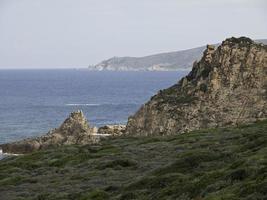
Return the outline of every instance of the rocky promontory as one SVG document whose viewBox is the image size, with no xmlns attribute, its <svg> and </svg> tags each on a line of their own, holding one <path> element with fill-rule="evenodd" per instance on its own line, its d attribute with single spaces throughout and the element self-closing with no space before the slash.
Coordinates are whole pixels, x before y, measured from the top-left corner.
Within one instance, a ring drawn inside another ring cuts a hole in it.
<svg viewBox="0 0 267 200">
<path fill-rule="evenodd" d="M 79 110 L 75 112 L 72 112 L 66 120 L 61 124 L 59 128 L 54 129 L 50 131 L 46 134 L 39 137 L 29 138 L 19 141 L 0 145 L 0 150 L 2 150 L 2 153 L 19 154 L 31 153 L 31 152 L 52 147 L 57 147 L 57 146 L 77 144 L 81 145 L 90 144 L 94 144 L 99 143 L 102 138 L 110 136 L 119 136 L 125 133 L 126 125 L 106 125 L 99 128 L 90 126 L 82 111 Z"/>
<path fill-rule="evenodd" d="M 205 50 L 205 46 L 190 49 L 171 52 L 162 53 L 141 57 L 113 57 L 109 59 L 103 61 L 95 65 L 91 65 L 87 68 L 90 70 L 103 71 L 169 71 L 186 70 L 190 70 L 194 61 L 200 59 L 204 50 Z M 257 40 L 255 41 L 260 43 L 267 44 L 267 38 L 262 40 Z M 220 44 L 214 44 L 216 47 Z"/>
<path fill-rule="evenodd" d="M 130 117 L 126 127 L 122 125 L 108 125 L 98 128 L 94 127 L 90 127 L 85 117 L 81 111 L 73 112 L 63 123 L 60 127 L 50 131 L 44 136 L 26 139 L 21 141 L 0 145 L 0 149 L 5 153 L 10 153 L 21 154 L 56 146 L 76 144 L 91 144 L 98 143 L 102 137 L 111 136 L 118 136 L 126 134 L 135 135 L 152 135 L 156 134 L 165 135 L 183 133 L 198 129 L 238 125 L 253 122 L 267 118 L 267 46 L 261 43 L 257 43 L 246 37 L 236 38 L 225 39 L 217 48 L 211 44 L 207 46 L 200 61 L 194 63 L 192 71 L 185 77 L 181 79 L 178 83 L 167 89 L 159 91 L 157 95 L 153 96 L 149 102 L 142 106 L 136 114 Z"/>
<path fill-rule="evenodd" d="M 71 113 L 69 117 L 62 123 L 60 127 L 53 130 L 49 131 L 46 135 L 38 137 L 25 139 L 20 141 L 11 143 L 5 144 L 0 145 L 0 147 L 4 153 L 14 153 L 20 154 L 32 152 L 37 150 L 44 149 L 54 146 L 59 146 L 69 144 L 83 144 L 94 143 L 98 142 L 98 138 L 93 135 L 96 131 L 96 128 L 90 127 L 82 111 L 77 111 L 72 113 Z"/>
<path fill-rule="evenodd" d="M 252 122 L 267 118 L 267 46 L 263 44 L 257 43 L 248 38 L 244 37 L 236 38 L 232 37 L 223 41 L 219 47 L 208 45 L 200 61 L 194 63 L 192 71 L 185 77 L 181 79 L 178 83 L 167 89 L 158 92 L 158 94 L 152 97 L 150 101 L 143 105 L 137 113 L 129 118 L 126 130 L 126 134 L 139 135 L 145 135 L 160 134 L 165 135 L 182 133 L 198 129 L 205 128 L 228 126 Z"/>
</svg>

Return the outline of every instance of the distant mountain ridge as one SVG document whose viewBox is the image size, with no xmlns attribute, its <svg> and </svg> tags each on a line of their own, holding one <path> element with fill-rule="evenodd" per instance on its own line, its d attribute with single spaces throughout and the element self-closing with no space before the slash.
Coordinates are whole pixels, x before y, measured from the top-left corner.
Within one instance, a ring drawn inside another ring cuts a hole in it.
<svg viewBox="0 0 267 200">
<path fill-rule="evenodd" d="M 187 70 L 191 69 L 193 62 L 201 59 L 204 49 L 205 51 L 206 46 L 203 46 L 186 50 L 156 54 L 142 57 L 113 57 L 109 59 L 103 61 L 95 65 L 89 67 L 90 70 L 103 71 L 105 70 L 110 71 L 168 71 L 183 70 Z M 265 44 L 267 44 L 267 39 L 264 39 L 255 41 Z M 215 44 L 216 47 L 220 44 Z"/>
</svg>

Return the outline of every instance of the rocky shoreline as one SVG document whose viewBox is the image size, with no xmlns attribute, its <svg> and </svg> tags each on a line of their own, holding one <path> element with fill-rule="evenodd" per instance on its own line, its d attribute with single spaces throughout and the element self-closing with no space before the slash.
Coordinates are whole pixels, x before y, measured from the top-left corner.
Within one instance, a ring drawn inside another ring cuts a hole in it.
<svg viewBox="0 0 267 200">
<path fill-rule="evenodd" d="M 21 154 L 30 153 L 38 150 L 45 149 L 52 147 L 56 147 L 64 145 L 81 144 L 79 145 L 90 144 L 94 144 L 99 143 L 100 140 L 105 137 L 109 137 L 122 135 L 125 131 L 126 125 L 109 125 L 99 128 L 90 126 L 82 111 L 78 110 L 79 111 L 72 112 L 66 120 L 62 123 L 60 127 L 49 131 L 48 133 L 44 135 L 39 137 L 29 138 L 19 141 L 0 145 L 0 148 L 3 154 Z"/>
<path fill-rule="evenodd" d="M 5 153 L 9 153 L 22 154 L 57 146 L 77 144 L 81 145 L 98 143 L 102 138 L 109 137 L 114 137 L 124 135 L 136 135 L 140 136 L 155 135 L 164 135 L 179 134 L 204 128 L 210 128 L 232 126 L 259 121 L 267 118 L 267 45 L 257 43 L 246 37 L 232 38 L 227 39 L 219 46 L 208 45 L 200 61 L 194 63 L 192 71 L 185 77 L 181 79 L 178 83 L 167 89 L 160 91 L 145 104 L 134 115 L 129 117 L 127 125 L 108 125 L 98 128 L 90 126 L 81 110 L 71 113 L 69 117 L 64 121 L 60 127 L 50 131 L 46 135 L 39 137 L 26 139 L 21 141 L 0 145 L 0 149 Z"/>
</svg>

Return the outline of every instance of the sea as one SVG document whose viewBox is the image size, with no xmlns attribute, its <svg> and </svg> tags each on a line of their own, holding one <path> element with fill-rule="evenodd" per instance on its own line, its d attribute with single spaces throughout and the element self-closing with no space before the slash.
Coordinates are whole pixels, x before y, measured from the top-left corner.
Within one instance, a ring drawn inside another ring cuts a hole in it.
<svg viewBox="0 0 267 200">
<path fill-rule="evenodd" d="M 58 127 L 68 116 L 71 111 L 82 110 L 87 118 L 90 125 L 99 127 L 108 124 L 126 124 L 128 117 L 136 112 L 140 106 L 149 100 L 151 96 L 155 95 L 158 90 L 166 88 L 178 82 L 180 78 L 188 73 L 188 71 L 162 72 L 131 72 L 91 71 L 84 69 L 71 69 L 67 70 L 0 70 L 0 144 L 35 136 L 39 136 L 46 133 L 51 129 Z"/>
</svg>

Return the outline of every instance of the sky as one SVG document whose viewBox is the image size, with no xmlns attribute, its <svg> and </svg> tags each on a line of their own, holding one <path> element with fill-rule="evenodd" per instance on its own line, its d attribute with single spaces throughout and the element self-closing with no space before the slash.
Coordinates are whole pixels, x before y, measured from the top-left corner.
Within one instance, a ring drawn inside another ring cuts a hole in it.
<svg viewBox="0 0 267 200">
<path fill-rule="evenodd" d="M 0 69 L 23 68 L 79 68 L 98 63 L 103 60 L 115 56 L 143 56 L 157 53 L 181 50 L 219 42 L 228 37 L 248 36 L 253 39 L 267 39 L 267 0 L 154 0 L 0 0 Z"/>
</svg>

